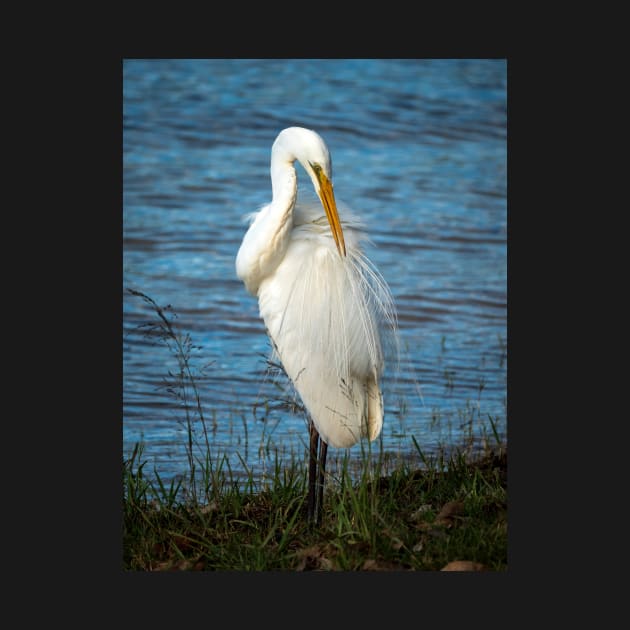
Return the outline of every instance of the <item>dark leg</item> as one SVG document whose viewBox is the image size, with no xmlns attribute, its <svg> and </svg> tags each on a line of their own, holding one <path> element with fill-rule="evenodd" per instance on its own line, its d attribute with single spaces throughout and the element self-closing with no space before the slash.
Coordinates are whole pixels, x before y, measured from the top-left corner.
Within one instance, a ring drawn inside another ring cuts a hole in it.
<svg viewBox="0 0 630 630">
<path fill-rule="evenodd" d="M 316 525 L 320 523 L 323 510 L 323 495 L 325 476 L 325 468 L 327 452 L 327 443 L 320 439 L 319 467 L 317 507 L 315 521 Z"/>
<path fill-rule="evenodd" d="M 319 435 L 312 420 L 309 425 L 310 439 L 309 462 L 308 487 L 308 496 L 307 503 L 308 519 L 309 523 L 313 523 L 315 519 L 316 497 L 316 489 L 315 489 L 317 474 L 317 463 L 318 451 Z"/>
</svg>

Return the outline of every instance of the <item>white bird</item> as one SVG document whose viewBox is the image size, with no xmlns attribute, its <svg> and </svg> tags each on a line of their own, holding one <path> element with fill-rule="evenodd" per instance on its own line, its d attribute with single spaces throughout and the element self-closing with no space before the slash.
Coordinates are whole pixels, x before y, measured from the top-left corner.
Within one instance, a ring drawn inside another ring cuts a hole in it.
<svg viewBox="0 0 630 630">
<path fill-rule="evenodd" d="M 251 294 L 258 297 L 260 314 L 264 322 L 274 350 L 297 391 L 310 418 L 310 441 L 308 519 L 318 522 L 322 509 L 324 474 L 327 446 L 349 448 L 364 437 L 374 441 L 382 430 L 384 410 L 380 381 L 383 373 L 385 348 L 391 342 L 396 353 L 397 335 L 396 313 L 390 290 L 379 272 L 363 253 L 360 245 L 367 238 L 359 221 L 340 201 L 340 216 L 333 192 L 331 158 L 327 146 L 318 134 L 305 128 L 289 127 L 280 132 L 272 146 L 271 159 L 272 202 L 250 216 L 251 223 L 236 257 L 236 273 Z M 297 176 L 294 163 L 297 159 L 311 179 L 321 203 L 297 204 Z M 319 478 L 319 493 L 315 496 L 315 477 Z"/>
</svg>

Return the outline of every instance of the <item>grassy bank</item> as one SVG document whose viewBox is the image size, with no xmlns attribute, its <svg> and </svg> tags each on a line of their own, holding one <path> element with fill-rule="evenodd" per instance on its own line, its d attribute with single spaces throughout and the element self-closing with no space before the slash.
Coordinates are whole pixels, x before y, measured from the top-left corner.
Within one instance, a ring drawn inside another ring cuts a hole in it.
<svg viewBox="0 0 630 630">
<path fill-rule="evenodd" d="M 460 455 L 429 461 L 420 470 L 404 466 L 383 477 L 362 478 L 351 484 L 344 472 L 327 486 L 321 527 L 310 529 L 306 519 L 306 473 L 303 463 L 278 468 L 270 488 L 257 492 L 252 481 L 245 490 L 221 472 L 214 473 L 203 490 L 204 502 L 193 496 L 185 498 L 173 488 L 149 482 L 144 476 L 139 448 L 124 466 L 124 568 L 128 570 L 157 571 L 181 570 L 292 571 L 319 570 L 355 571 L 360 570 L 490 570 L 499 571 L 507 569 L 507 453 L 501 449 L 474 462 L 467 461 Z"/>
</svg>

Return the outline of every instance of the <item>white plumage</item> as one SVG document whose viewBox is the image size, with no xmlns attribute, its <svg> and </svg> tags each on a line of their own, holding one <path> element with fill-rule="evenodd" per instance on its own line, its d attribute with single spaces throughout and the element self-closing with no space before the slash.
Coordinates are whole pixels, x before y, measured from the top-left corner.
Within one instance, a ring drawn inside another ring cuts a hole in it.
<svg viewBox="0 0 630 630">
<path fill-rule="evenodd" d="M 272 147 L 271 168 L 273 200 L 253 216 L 236 258 L 236 272 L 250 293 L 258 297 L 260 313 L 278 357 L 300 396 L 322 440 L 333 447 L 350 447 L 363 437 L 375 440 L 383 426 L 383 399 L 380 387 L 384 366 L 384 343 L 396 342 L 396 316 L 390 291 L 377 270 L 364 255 L 360 245 L 366 237 L 358 219 L 341 203 L 339 216 L 332 188 L 332 169 L 329 151 L 320 136 L 307 129 L 292 127 L 281 131 Z M 311 179 L 322 204 L 297 202 L 297 178 L 294 161 L 300 162 Z"/>
</svg>

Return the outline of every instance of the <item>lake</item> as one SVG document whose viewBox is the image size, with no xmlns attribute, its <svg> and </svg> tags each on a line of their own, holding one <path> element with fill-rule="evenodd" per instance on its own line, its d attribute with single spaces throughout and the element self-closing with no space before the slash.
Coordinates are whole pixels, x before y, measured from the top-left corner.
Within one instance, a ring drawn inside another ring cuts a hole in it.
<svg viewBox="0 0 630 630">
<path fill-rule="evenodd" d="M 323 59 L 193 59 L 123 61 L 123 398 L 122 423 L 123 457 L 128 457 L 137 441 L 144 443 L 145 471 L 169 480 L 187 474 L 188 418 L 197 440 L 204 442 L 198 410 L 202 411 L 213 459 L 226 458 L 235 476 L 249 472 L 262 479 L 277 457 L 305 460 L 308 438 L 306 419 L 295 408 L 293 391 L 268 361 L 270 347 L 256 302 L 235 274 L 234 261 L 247 226 L 244 216 L 272 200 L 269 167 L 271 145 L 281 129 L 294 125 L 312 128 L 324 138 L 332 154 L 335 196 L 363 218 L 371 241 L 367 252 L 390 286 L 398 312 L 402 354 L 384 381 L 386 416 L 378 447 L 403 459 L 417 453 L 413 439 L 426 454 L 466 442 L 478 447 L 495 434 L 507 440 L 507 60 Z M 199 401 L 198 408 L 190 384 L 182 388 L 177 352 L 161 338 L 155 326 L 160 320 L 151 305 L 130 290 L 149 296 L 160 307 L 185 346 Z M 299 190 L 313 188 L 303 170 L 297 165 Z M 359 458 L 362 449 L 355 445 L 347 454 Z M 331 461 L 345 453 L 329 449 Z"/>
</svg>

